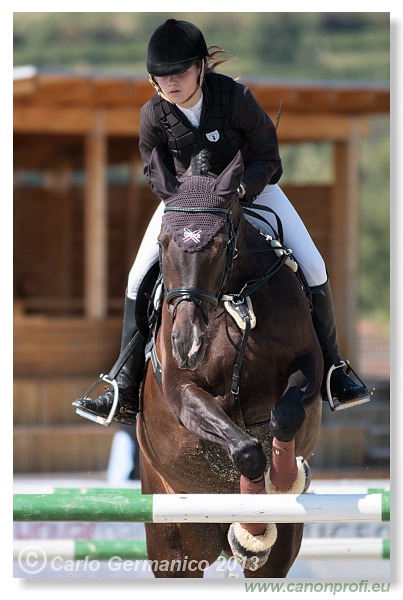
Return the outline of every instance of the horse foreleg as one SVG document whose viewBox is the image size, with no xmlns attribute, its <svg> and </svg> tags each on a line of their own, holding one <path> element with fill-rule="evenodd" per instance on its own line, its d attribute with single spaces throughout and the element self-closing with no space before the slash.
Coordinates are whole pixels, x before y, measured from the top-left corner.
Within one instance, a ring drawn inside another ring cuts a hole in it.
<svg viewBox="0 0 403 600">
<path fill-rule="evenodd" d="M 240 494 L 266 494 L 265 483 L 265 479 L 263 475 L 255 480 L 251 480 L 244 476 L 241 476 L 240 481 Z M 241 526 L 254 536 L 263 534 L 265 530 L 265 523 L 241 523 Z"/>
<path fill-rule="evenodd" d="M 267 486 L 270 493 L 280 492 L 295 493 L 303 493 L 309 488 L 310 472 L 308 464 L 303 457 L 295 457 L 295 437 L 305 421 L 305 407 L 314 401 L 318 392 L 314 373 L 310 372 L 310 377 L 306 375 L 306 370 L 298 369 L 293 372 L 289 378 L 287 387 L 282 397 L 273 407 L 270 426 L 273 434 L 272 455 L 272 461 L 268 476 Z"/>
<path fill-rule="evenodd" d="M 240 492 L 257 494 L 266 493 L 266 488 L 269 493 L 287 492 L 292 493 L 303 493 L 309 485 L 309 467 L 302 457 L 295 458 L 295 438 L 305 419 L 304 401 L 307 397 L 306 390 L 309 385 L 306 378 L 300 370 L 290 376 L 287 388 L 281 399 L 272 411 L 271 428 L 274 435 L 272 449 L 272 460 L 266 483 L 264 477 L 253 480 L 241 476 L 240 485 Z M 248 569 L 260 569 L 266 563 L 277 536 L 277 529 L 275 524 L 236 523 L 231 525 L 229 532 L 229 541 L 235 557 Z"/>
<path fill-rule="evenodd" d="M 240 473 L 249 479 L 253 480 L 260 477 L 264 474 L 266 466 L 266 458 L 259 440 L 249 435 L 234 423 L 213 396 L 191 382 L 181 386 L 177 384 L 168 393 L 176 396 L 175 403 L 170 403 L 172 411 L 177 420 L 201 440 L 215 443 L 227 451 L 233 463 Z"/>
<path fill-rule="evenodd" d="M 244 569 L 259 568 L 266 563 L 272 547 L 276 540 L 277 536 L 277 529 L 275 523 L 232 523 L 228 533 L 228 540 L 234 556 Z M 255 480 L 251 480 L 244 476 L 240 477 L 240 494 L 266 494 L 264 474 L 261 477 Z"/>
</svg>

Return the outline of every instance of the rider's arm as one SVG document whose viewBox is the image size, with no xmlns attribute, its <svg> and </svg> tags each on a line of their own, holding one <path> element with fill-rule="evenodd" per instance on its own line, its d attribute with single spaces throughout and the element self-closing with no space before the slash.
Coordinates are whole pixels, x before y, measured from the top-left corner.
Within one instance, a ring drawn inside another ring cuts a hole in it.
<svg viewBox="0 0 403 600">
<path fill-rule="evenodd" d="M 246 141 L 246 147 L 244 153 L 245 169 L 242 183 L 245 188 L 245 199 L 251 201 L 260 193 L 268 183 L 275 183 L 281 178 L 282 168 L 276 131 L 274 124 L 256 100 L 250 90 L 239 83 L 235 88 L 232 118 L 232 122 L 238 130 L 242 131 Z"/>
<path fill-rule="evenodd" d="M 153 189 L 150 173 L 150 157 L 154 148 L 156 148 L 160 158 L 168 170 L 175 176 L 175 169 L 173 156 L 169 152 L 167 148 L 167 138 L 166 133 L 161 127 L 154 114 L 151 102 L 148 102 L 142 107 L 140 115 L 140 125 L 139 148 L 144 167 L 144 174 L 152 189 Z"/>
</svg>

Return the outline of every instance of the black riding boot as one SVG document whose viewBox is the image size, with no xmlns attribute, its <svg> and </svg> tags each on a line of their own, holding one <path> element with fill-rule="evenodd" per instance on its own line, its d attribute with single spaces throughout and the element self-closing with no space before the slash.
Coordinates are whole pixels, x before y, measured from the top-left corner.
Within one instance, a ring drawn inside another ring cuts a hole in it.
<svg viewBox="0 0 403 600">
<path fill-rule="evenodd" d="M 324 284 L 311 289 L 312 294 L 313 316 L 314 327 L 321 345 L 324 359 L 324 381 L 322 387 L 322 395 L 324 400 L 328 399 L 326 386 L 327 376 L 331 368 L 335 367 L 331 374 L 330 381 L 330 387 L 333 404 L 329 401 L 332 410 L 338 410 L 358 405 L 370 400 L 370 393 L 364 385 L 356 383 L 349 375 L 351 369 L 340 357 L 339 347 L 337 337 L 335 315 L 331 289 L 329 280 Z"/>
<path fill-rule="evenodd" d="M 132 351 L 116 377 L 119 394 L 119 398 L 116 411 L 113 420 L 117 422 L 135 426 L 139 405 L 139 390 L 142 379 L 145 360 L 144 354 L 145 344 L 135 322 L 135 300 L 125 296 L 125 302 L 121 349 L 121 353 L 132 339 Z M 72 404 L 79 409 L 77 413 L 94 421 L 99 416 L 103 420 L 109 416 L 113 404 L 114 394 L 113 388 L 108 390 L 96 399 L 85 397 L 75 400 Z"/>
</svg>

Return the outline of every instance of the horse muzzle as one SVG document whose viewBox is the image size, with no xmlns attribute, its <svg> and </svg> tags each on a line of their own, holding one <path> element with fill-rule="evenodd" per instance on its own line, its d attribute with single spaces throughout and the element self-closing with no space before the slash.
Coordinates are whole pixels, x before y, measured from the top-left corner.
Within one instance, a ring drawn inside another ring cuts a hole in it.
<svg viewBox="0 0 403 600">
<path fill-rule="evenodd" d="M 204 357 L 206 348 L 205 333 L 208 324 L 209 316 L 209 311 L 214 310 L 218 304 L 218 297 L 200 288 L 175 288 L 166 294 L 166 301 L 172 315 L 172 351 L 179 368 L 184 369 L 195 370 Z"/>
<path fill-rule="evenodd" d="M 180 369 L 195 370 L 203 359 L 205 355 L 205 350 L 206 346 L 204 333 L 193 322 L 189 328 L 180 329 L 175 327 L 172 333 L 171 339 L 172 341 L 172 349 L 173 355 Z"/>
</svg>

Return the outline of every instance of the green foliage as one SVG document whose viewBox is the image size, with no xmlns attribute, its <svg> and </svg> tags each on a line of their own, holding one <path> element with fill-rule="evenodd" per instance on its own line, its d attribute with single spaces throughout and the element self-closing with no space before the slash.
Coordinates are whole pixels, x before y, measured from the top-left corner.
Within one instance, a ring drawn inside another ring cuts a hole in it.
<svg viewBox="0 0 403 600">
<path fill-rule="evenodd" d="M 240 56 L 240 60 L 231 66 L 230 72 L 235 74 L 239 69 L 243 76 L 254 76 L 315 79 L 352 79 L 387 80 L 389 68 L 389 13 L 207 13 L 14 13 L 14 65 L 33 64 L 39 67 L 100 68 L 138 71 L 145 74 L 145 58 L 148 40 L 154 29 L 170 16 L 191 20 L 203 30 L 208 45 L 217 44 L 234 54 Z"/>
<path fill-rule="evenodd" d="M 359 245 L 360 267 L 361 275 L 359 281 L 359 305 L 363 315 L 370 315 L 382 322 L 389 320 L 390 276 L 390 191 L 389 180 L 390 158 L 389 136 L 384 132 L 388 130 L 388 119 L 384 117 L 371 120 L 372 130 L 368 138 L 363 141 L 360 165 L 360 202 Z"/>
<path fill-rule="evenodd" d="M 202 29 L 208 45 L 217 44 L 240 58 L 223 67 L 222 71 L 233 76 L 312 81 L 388 82 L 389 76 L 389 13 L 288 13 L 274 12 L 231 13 L 18 13 L 14 14 L 14 65 L 32 64 L 45 69 L 90 69 L 137 72 L 146 75 L 145 59 L 148 40 L 155 28 L 170 17 L 192 21 Z M 359 243 L 360 254 L 359 305 L 362 316 L 376 316 L 384 321 L 389 318 L 389 145 L 388 117 L 373 119 L 371 134 L 362 142 L 360 161 L 360 198 Z M 327 182 L 332 178 L 330 148 L 328 144 L 306 144 L 296 147 L 281 147 L 285 170 L 284 180 L 302 183 L 308 181 Z"/>
</svg>

